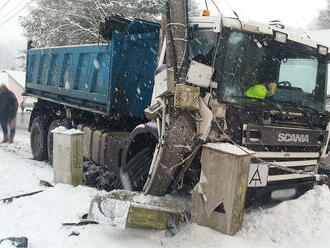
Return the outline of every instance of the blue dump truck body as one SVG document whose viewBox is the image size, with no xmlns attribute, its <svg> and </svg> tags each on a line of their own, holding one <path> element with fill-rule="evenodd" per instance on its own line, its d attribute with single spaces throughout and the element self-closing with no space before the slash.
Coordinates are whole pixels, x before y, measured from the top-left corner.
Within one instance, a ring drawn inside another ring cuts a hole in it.
<svg viewBox="0 0 330 248">
<path fill-rule="evenodd" d="M 143 116 L 145 108 L 150 104 L 153 87 L 153 76 L 157 63 L 159 28 L 158 24 L 138 19 L 134 19 L 123 32 L 113 31 L 112 38 L 108 44 L 102 44 L 30 49 L 27 54 L 27 62 L 26 85 L 25 93 L 43 99 L 84 110 L 109 116 L 114 114 L 121 117 L 130 116 Z"/>
</svg>

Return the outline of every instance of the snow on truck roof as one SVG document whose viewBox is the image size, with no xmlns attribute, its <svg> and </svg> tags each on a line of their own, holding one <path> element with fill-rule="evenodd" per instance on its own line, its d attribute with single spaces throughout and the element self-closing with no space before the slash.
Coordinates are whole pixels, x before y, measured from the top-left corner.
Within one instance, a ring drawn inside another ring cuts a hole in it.
<svg viewBox="0 0 330 248">
<path fill-rule="evenodd" d="M 270 35 L 274 35 L 274 32 L 279 32 L 287 34 L 287 39 L 295 42 L 315 48 L 318 48 L 318 45 L 329 47 L 330 43 L 323 41 L 325 40 L 317 41 L 310 38 L 315 36 L 310 36 L 306 34 L 297 34 L 297 32 L 292 30 L 279 28 L 272 25 L 251 21 L 246 21 L 235 18 L 216 16 L 210 16 L 208 17 L 194 17 L 189 19 L 190 25 L 197 24 L 202 28 L 212 28 L 216 32 L 220 32 L 221 26 L 236 29 L 243 30 L 249 32 Z"/>
<path fill-rule="evenodd" d="M 89 43 L 91 44 L 86 44 L 72 45 L 56 46 L 39 47 L 29 49 L 29 51 L 32 50 L 37 50 L 54 49 L 70 48 L 79 47 L 89 47 L 93 46 L 94 47 L 96 45 L 100 47 L 100 48 L 105 47 L 106 47 L 111 43 Z"/>
</svg>

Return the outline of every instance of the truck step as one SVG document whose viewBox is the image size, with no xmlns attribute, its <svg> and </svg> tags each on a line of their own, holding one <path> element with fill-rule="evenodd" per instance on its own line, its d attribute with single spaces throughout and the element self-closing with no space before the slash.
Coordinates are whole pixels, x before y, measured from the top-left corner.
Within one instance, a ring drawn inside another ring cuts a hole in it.
<svg viewBox="0 0 330 248">
<path fill-rule="evenodd" d="M 256 157 L 261 158 L 317 158 L 319 157 L 319 153 L 317 152 L 256 152 L 255 155 Z"/>
<path fill-rule="evenodd" d="M 286 167 L 290 167 L 307 166 L 315 165 L 317 164 L 317 160 L 299 160 L 297 161 L 292 161 L 276 162 L 271 162 L 272 164 L 277 165 L 283 166 Z"/>
<path fill-rule="evenodd" d="M 312 175 L 300 174 L 286 174 L 282 175 L 273 175 L 268 177 L 268 182 L 282 181 L 287 180 L 300 179 L 304 178 L 308 178 L 313 177 Z"/>
</svg>

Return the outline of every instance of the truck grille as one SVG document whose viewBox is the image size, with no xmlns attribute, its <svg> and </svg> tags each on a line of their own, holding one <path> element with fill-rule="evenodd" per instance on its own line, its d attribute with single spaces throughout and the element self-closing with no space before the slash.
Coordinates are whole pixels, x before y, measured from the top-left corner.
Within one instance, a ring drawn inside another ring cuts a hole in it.
<svg viewBox="0 0 330 248">
<path fill-rule="evenodd" d="M 262 161 L 269 163 L 268 179 L 268 183 L 273 182 L 300 179 L 311 177 L 313 177 L 313 173 L 316 173 L 318 168 L 318 159 L 320 155 L 319 151 L 324 143 L 325 142 L 326 132 L 322 130 L 317 130 L 279 127 L 251 125 L 247 124 L 243 126 L 243 134 L 242 141 L 243 145 L 255 151 L 255 157 L 250 163 L 256 163 Z M 297 170 L 297 173 L 291 170 L 291 172 L 285 169 L 287 168 Z M 280 138 L 284 136 L 282 134 L 287 135 L 287 140 Z"/>
</svg>

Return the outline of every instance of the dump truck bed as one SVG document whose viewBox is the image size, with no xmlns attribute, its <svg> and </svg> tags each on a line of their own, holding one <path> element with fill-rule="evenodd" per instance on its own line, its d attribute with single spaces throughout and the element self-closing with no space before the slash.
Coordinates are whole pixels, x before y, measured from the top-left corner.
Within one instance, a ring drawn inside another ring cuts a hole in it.
<svg viewBox="0 0 330 248">
<path fill-rule="evenodd" d="M 115 114 L 121 116 L 142 116 L 146 107 L 150 104 L 153 87 L 153 74 L 156 68 L 159 30 L 158 24 L 142 20 L 134 19 L 123 32 L 113 31 L 112 38 L 107 44 L 100 44 L 45 48 L 30 49 L 27 54 L 27 68 L 25 93 L 36 97 L 90 111 L 108 115 Z"/>
</svg>

